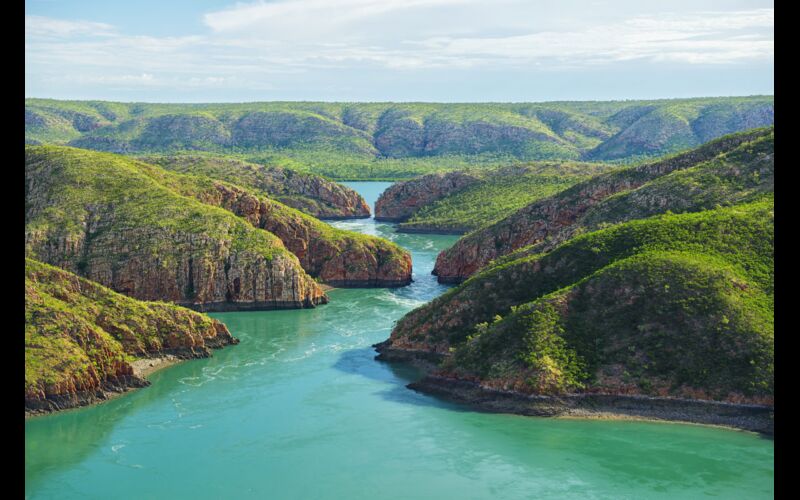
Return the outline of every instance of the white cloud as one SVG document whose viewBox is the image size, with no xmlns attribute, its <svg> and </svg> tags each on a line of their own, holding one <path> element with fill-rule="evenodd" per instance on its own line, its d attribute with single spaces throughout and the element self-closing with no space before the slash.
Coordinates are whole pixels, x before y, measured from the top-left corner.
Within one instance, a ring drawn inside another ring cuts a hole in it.
<svg viewBox="0 0 800 500">
<path fill-rule="evenodd" d="M 209 13 L 204 16 L 204 23 L 217 32 L 238 32 L 254 30 L 267 34 L 279 32 L 284 35 L 296 35 L 300 37 L 316 36 L 322 32 L 328 32 L 372 18 L 404 10 L 424 10 L 436 7 L 459 5 L 474 3 L 474 0 L 339 0 L 335 2 L 328 0 L 286 0 L 274 2 L 261 1 L 247 4 L 238 4 L 231 8 Z"/>
<path fill-rule="evenodd" d="M 612 24 L 592 27 L 584 30 L 563 32 L 549 31 L 509 37 L 457 38 L 440 37 L 421 41 L 420 46 L 427 48 L 428 52 L 455 58 L 493 57 L 499 60 L 542 61 L 557 65 L 561 61 L 575 63 L 598 63 L 642 59 L 713 64 L 728 63 L 744 59 L 768 59 L 774 56 L 774 44 L 772 32 L 763 30 L 774 25 L 773 9 L 760 9 L 755 11 L 724 13 L 705 12 L 687 16 L 669 16 L 639 17 Z M 740 30 L 759 29 L 757 33 L 742 34 Z"/>
<path fill-rule="evenodd" d="M 101 85 L 189 88 L 273 88 L 282 75 L 343 69 L 412 72 L 422 68 L 483 69 L 539 67 L 551 70 L 597 66 L 637 60 L 702 65 L 739 63 L 745 61 L 771 61 L 774 53 L 774 10 L 770 8 L 735 11 L 661 12 L 608 16 L 598 23 L 593 12 L 578 10 L 573 19 L 558 15 L 557 8 L 522 0 L 496 0 L 492 3 L 469 0 L 292 0 L 241 4 L 203 16 L 207 32 L 191 36 L 163 37 L 124 34 L 107 24 L 87 21 L 71 21 L 35 16 L 26 16 L 26 74 L 27 78 L 92 82 Z"/>
<path fill-rule="evenodd" d="M 25 27 L 26 37 L 68 37 L 80 35 L 109 36 L 114 33 L 114 28 L 109 24 L 85 21 L 75 21 L 56 19 L 32 15 L 27 15 L 25 19 Z"/>
</svg>

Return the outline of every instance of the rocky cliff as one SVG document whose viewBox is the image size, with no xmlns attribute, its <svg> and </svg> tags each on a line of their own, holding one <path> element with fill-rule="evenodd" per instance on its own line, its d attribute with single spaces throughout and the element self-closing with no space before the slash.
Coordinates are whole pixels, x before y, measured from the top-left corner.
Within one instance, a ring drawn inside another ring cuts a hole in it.
<svg viewBox="0 0 800 500">
<path fill-rule="evenodd" d="M 382 193 L 376 202 L 375 209 L 375 217 L 376 221 L 399 222 L 404 221 L 422 207 L 434 201 L 448 196 L 480 181 L 480 176 L 469 172 L 455 171 L 457 172 L 429 174 L 413 180 L 395 183 Z"/>
<path fill-rule="evenodd" d="M 486 226 L 541 198 L 552 195 L 594 175 L 618 168 L 610 165 L 572 162 L 537 162 L 496 168 L 476 169 L 424 176 L 408 181 L 396 183 L 384 192 L 377 205 L 383 213 L 403 213 L 402 217 L 378 216 L 378 220 L 400 221 L 397 227 L 397 232 L 463 234 Z"/>
<path fill-rule="evenodd" d="M 551 246 L 563 241 L 580 230 L 583 217 L 587 218 L 588 229 L 599 227 L 602 223 L 611 223 L 664 212 L 671 208 L 682 211 L 709 208 L 716 203 L 736 201 L 737 195 L 749 192 L 738 187 L 740 182 L 751 183 L 754 190 L 771 189 L 773 159 L 770 152 L 772 127 L 725 136 L 698 148 L 666 159 L 596 176 L 549 197 L 534 202 L 490 226 L 470 234 L 439 255 L 433 272 L 442 283 L 459 283 L 495 259 L 519 249 L 549 241 Z M 695 167 L 701 170 L 691 173 L 697 178 L 665 177 L 673 172 L 691 169 Z M 746 152 L 750 145 L 757 142 L 760 149 L 758 154 Z M 662 177 L 666 180 L 663 185 L 653 182 Z M 624 199 L 628 206 L 624 210 L 619 207 Z M 631 204 L 641 205 L 635 210 Z M 740 149 L 736 154 L 726 155 Z M 725 182 L 716 182 L 721 177 Z"/>
<path fill-rule="evenodd" d="M 111 394 L 149 385 L 148 381 L 137 375 L 132 365 L 136 360 L 169 356 L 184 359 L 209 357 L 212 349 L 238 343 L 223 324 L 202 314 L 184 308 L 161 302 L 144 302 L 126 297 L 100 285 L 65 271 L 31 259 L 26 259 L 25 300 L 25 414 L 44 413 L 89 404 L 107 399 Z"/>
<path fill-rule="evenodd" d="M 302 212 L 318 218 L 331 219 L 366 218 L 370 216 L 370 210 L 364 199 L 352 189 L 314 174 L 304 173 L 279 167 L 256 164 L 234 159 L 210 156 L 200 156 L 183 155 L 179 156 L 145 156 L 141 158 L 145 162 L 154 164 L 171 171 L 206 176 L 265 193 L 270 197 Z"/>
<path fill-rule="evenodd" d="M 558 414 L 578 409 L 591 413 L 604 406 L 609 413 L 620 407 L 634 415 L 771 429 L 770 410 L 773 401 L 774 325 L 773 201 L 768 193 L 760 201 L 691 213 L 655 216 L 576 236 L 549 252 L 524 255 L 486 268 L 456 288 L 401 318 L 388 340 L 376 346 L 382 359 L 416 362 L 431 375 L 414 387 L 486 407 L 531 414 Z M 746 424 L 719 415 L 725 408 L 711 409 L 709 415 L 689 418 L 675 398 L 693 401 L 717 401 L 735 404 L 760 405 L 758 422 Z M 588 396 L 657 397 L 656 404 L 629 400 L 596 406 Z M 672 401 L 672 408 L 660 416 L 646 413 L 661 401 Z M 516 403 L 505 405 L 501 400 L 512 395 Z"/>
<path fill-rule="evenodd" d="M 410 254 L 395 244 L 380 238 L 339 230 L 266 198 L 256 196 L 234 185 L 215 182 L 214 189 L 196 193 L 197 197 L 205 203 L 222 207 L 244 218 L 254 226 L 266 230 L 279 237 L 286 247 L 297 256 L 304 270 L 312 276 L 331 286 L 344 287 L 391 287 L 408 285 L 411 281 L 412 265 Z"/>
<path fill-rule="evenodd" d="M 204 310 L 249 309 L 309 307 L 328 301 L 320 286 L 302 269 L 298 260 L 274 234 L 256 228 L 230 212 L 187 197 L 153 179 L 135 161 L 119 156 L 64 147 L 26 146 L 26 251 L 30 256 L 73 272 L 134 298 L 145 300 L 165 300 Z"/>
</svg>

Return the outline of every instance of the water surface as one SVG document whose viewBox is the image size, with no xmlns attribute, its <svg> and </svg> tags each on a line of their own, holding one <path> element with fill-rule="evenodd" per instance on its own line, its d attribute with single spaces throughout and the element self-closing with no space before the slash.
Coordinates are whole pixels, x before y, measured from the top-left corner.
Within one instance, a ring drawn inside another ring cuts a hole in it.
<svg viewBox="0 0 800 500">
<path fill-rule="evenodd" d="M 340 289 L 329 292 L 331 303 L 312 310 L 214 313 L 242 343 L 216 352 L 213 358 L 188 362 L 152 375 L 152 386 L 100 405 L 26 421 L 26 489 L 28 498 L 155 498 L 391 499 L 580 498 L 771 498 L 773 494 L 773 442 L 752 434 L 716 428 L 678 424 L 547 419 L 476 412 L 410 391 L 404 386 L 417 375 L 412 369 L 376 362 L 371 344 L 386 339 L 396 319 L 446 290 L 430 275 L 437 253 L 457 240 L 455 236 L 395 234 L 392 225 L 367 220 L 335 222 L 335 226 L 388 237 L 413 252 L 414 284 L 400 289 Z M 371 205 L 388 183 L 347 183 L 362 193 Z"/>
</svg>

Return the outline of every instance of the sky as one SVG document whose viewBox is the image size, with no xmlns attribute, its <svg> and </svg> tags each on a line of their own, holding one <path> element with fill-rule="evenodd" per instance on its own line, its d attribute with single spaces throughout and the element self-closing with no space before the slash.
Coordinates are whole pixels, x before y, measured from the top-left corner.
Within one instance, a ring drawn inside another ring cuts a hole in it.
<svg viewBox="0 0 800 500">
<path fill-rule="evenodd" d="M 527 102 L 569 100 L 608 100 L 774 94 L 774 9 L 772 1 L 740 0 L 271 0 L 236 2 L 216 0 L 25 0 L 25 97 L 136 102 L 239 102 L 279 100 L 344 101 Z"/>
</svg>

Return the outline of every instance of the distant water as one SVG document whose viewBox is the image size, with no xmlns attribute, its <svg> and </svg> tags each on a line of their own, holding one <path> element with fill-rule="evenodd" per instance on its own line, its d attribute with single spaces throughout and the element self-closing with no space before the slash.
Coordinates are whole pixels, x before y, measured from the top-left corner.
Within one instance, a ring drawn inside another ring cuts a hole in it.
<svg viewBox="0 0 800 500">
<path fill-rule="evenodd" d="M 387 237 L 412 251 L 415 283 L 400 289 L 343 289 L 330 292 L 331 303 L 312 310 L 228 313 L 216 314 L 242 343 L 216 352 L 212 359 L 188 362 L 152 375 L 152 386 L 98 406 L 26 421 L 26 486 L 28 498 L 177 499 L 267 498 L 272 499 L 537 499 L 758 498 L 773 497 L 773 442 L 748 433 L 683 424 L 565 420 L 479 413 L 410 391 L 404 386 L 417 375 L 414 370 L 376 362 L 371 344 L 386 339 L 398 317 L 445 291 L 430 274 L 437 252 L 455 242 L 455 236 L 395 234 L 391 225 L 367 220 L 336 222 L 336 226 Z M 389 183 L 347 183 L 362 193 L 371 205 Z"/>
</svg>

